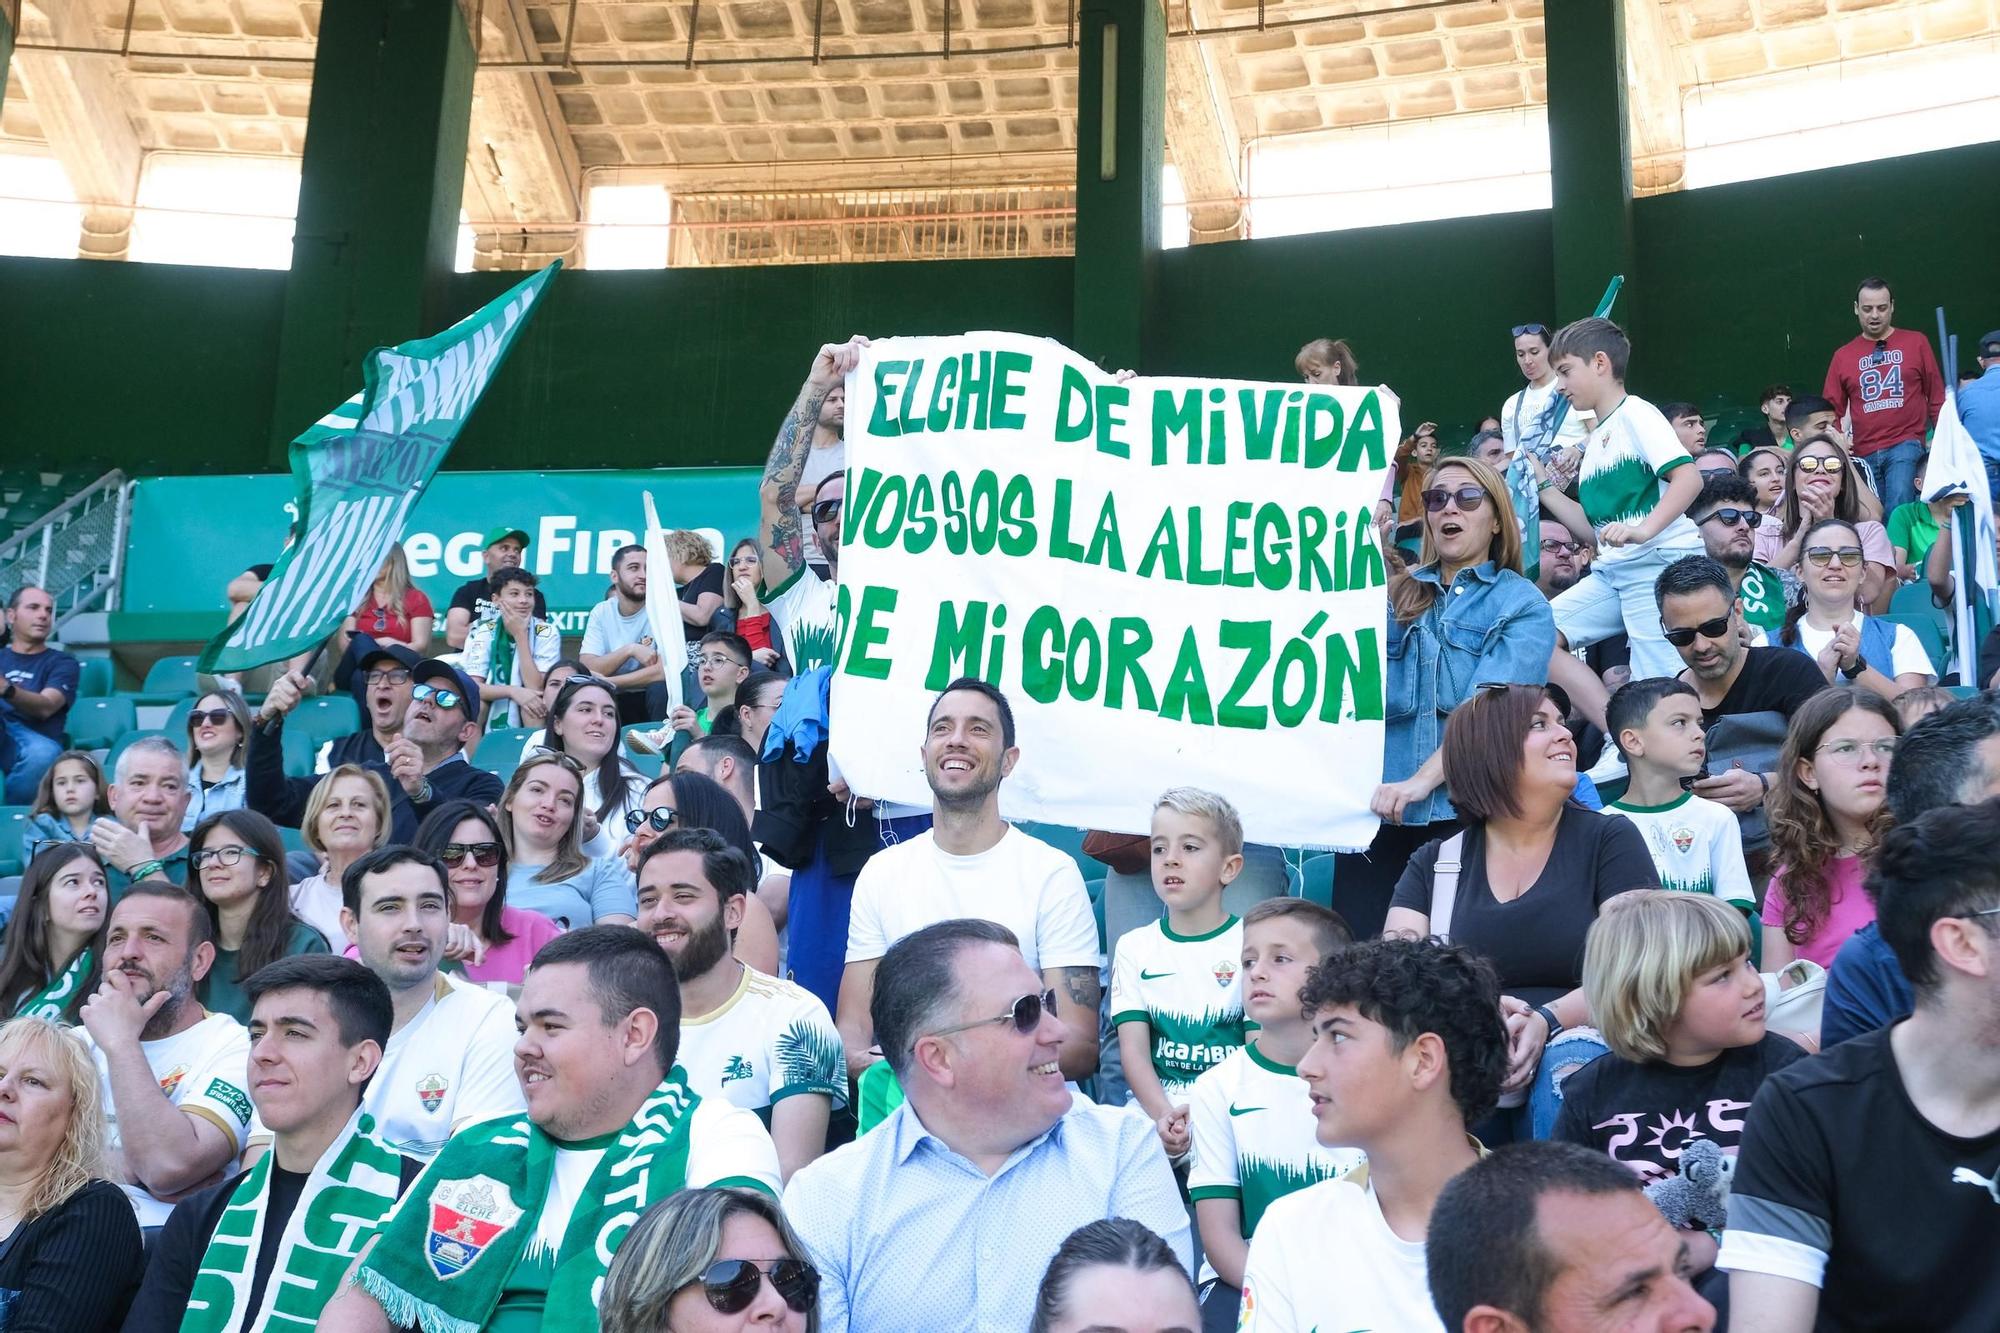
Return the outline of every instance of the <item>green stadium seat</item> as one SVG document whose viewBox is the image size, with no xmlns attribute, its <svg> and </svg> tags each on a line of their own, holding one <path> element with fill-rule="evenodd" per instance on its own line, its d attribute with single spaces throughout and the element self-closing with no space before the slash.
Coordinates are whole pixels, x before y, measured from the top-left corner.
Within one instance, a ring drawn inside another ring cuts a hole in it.
<svg viewBox="0 0 2000 1333">
<path fill-rule="evenodd" d="M 278 830 L 282 843 L 288 852 L 310 852 L 300 829 L 289 826 L 279 826 Z"/>
<path fill-rule="evenodd" d="M 629 738 L 635 731 L 648 732 L 658 730 L 662 724 L 653 722 L 642 722 L 621 728 L 621 742 L 623 756 L 649 779 L 658 777 L 665 769 L 665 759 L 662 755 L 642 753 L 633 749 L 629 743 Z"/>
<path fill-rule="evenodd" d="M 125 732 L 113 743 L 102 762 L 102 766 L 108 783 L 113 780 L 118 757 L 134 742 L 147 737 L 164 737 L 184 748 L 185 736 L 176 736 L 162 730 L 152 729 L 133 729 Z"/>
<path fill-rule="evenodd" d="M 12 876 L 23 873 L 24 836 L 31 816 L 29 806 L 0 806 L 0 875 Z"/>
<path fill-rule="evenodd" d="M 84 657 L 79 659 L 80 676 L 78 691 L 79 697 L 98 698 L 110 696 L 113 692 L 114 682 L 114 666 L 110 659 L 105 657 Z"/>
<path fill-rule="evenodd" d="M 351 694 L 333 694 L 313 697 L 302 701 L 286 719 L 285 729 L 288 734 L 295 730 L 300 730 L 322 742 L 351 734 L 361 728 L 361 712 L 358 704 Z"/>
<path fill-rule="evenodd" d="M 129 695 L 135 703 L 143 705 L 170 705 L 195 696 L 199 688 L 196 670 L 196 656 L 160 658 L 148 670 L 140 690 Z"/>
<path fill-rule="evenodd" d="M 1325 907 L 1333 908 L 1336 857 L 1329 853 L 1312 856 L 1300 866 L 1301 886 L 1300 896 Z"/>
<path fill-rule="evenodd" d="M 196 702 L 195 698 L 184 698 L 173 705 L 159 725 L 159 729 L 173 736 L 182 737 L 187 736 L 188 720 Z"/>
<path fill-rule="evenodd" d="M 1106 867 L 1084 853 L 1082 846 L 1086 833 L 1082 830 L 1061 826 L 1024 822 L 1017 825 L 1023 832 L 1069 855 L 1077 865 L 1083 878 L 1087 881 L 1093 878 L 1101 879 L 1105 873 Z"/>
<path fill-rule="evenodd" d="M 129 696 L 79 698 L 72 706 L 66 724 L 71 746 L 78 749 L 95 750 L 106 749 L 115 744 L 121 736 L 137 728 L 136 706 Z"/>
<path fill-rule="evenodd" d="M 527 738 L 533 733 L 533 729 L 513 728 L 490 731 L 480 738 L 472 762 L 478 767 L 495 774 L 504 782 L 510 780 L 519 763 Z"/>
<path fill-rule="evenodd" d="M 1926 581 L 1921 579 L 1899 586 L 1892 599 L 1891 613 L 1899 615 L 1926 615 L 1935 617 L 1942 621 L 1949 613 L 1935 606 L 1930 587 Z"/>
<path fill-rule="evenodd" d="M 1942 675 L 1946 670 L 1950 656 L 1944 625 L 1938 619 L 1923 615 L 1892 614 L 1881 618 L 1894 623 L 1907 626 L 1915 633 L 1925 649 L 1932 662 L 1935 674 Z"/>
<path fill-rule="evenodd" d="M 282 746 L 282 761 L 285 774 L 292 777 L 309 777 L 315 773 L 321 739 L 307 731 L 296 731 L 288 726 L 283 733 Z"/>
</svg>

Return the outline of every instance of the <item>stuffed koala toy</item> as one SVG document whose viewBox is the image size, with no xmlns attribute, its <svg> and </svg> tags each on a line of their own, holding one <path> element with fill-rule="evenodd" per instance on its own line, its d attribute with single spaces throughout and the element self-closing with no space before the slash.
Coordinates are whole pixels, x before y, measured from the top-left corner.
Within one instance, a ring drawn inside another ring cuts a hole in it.
<svg viewBox="0 0 2000 1333">
<path fill-rule="evenodd" d="M 1677 1229 L 1721 1229 L 1727 1225 L 1727 1201 L 1731 1187 L 1735 1162 L 1714 1140 L 1703 1138 L 1692 1141 L 1681 1153 L 1679 1174 L 1648 1186 L 1645 1191 L 1670 1224 Z"/>
</svg>

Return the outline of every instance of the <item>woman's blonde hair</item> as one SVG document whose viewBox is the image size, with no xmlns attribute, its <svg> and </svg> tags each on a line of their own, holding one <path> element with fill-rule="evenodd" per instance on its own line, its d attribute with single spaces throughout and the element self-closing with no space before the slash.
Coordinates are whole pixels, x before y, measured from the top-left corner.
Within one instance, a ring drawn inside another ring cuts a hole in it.
<svg viewBox="0 0 2000 1333">
<path fill-rule="evenodd" d="M 1463 470 L 1488 497 L 1481 509 L 1491 506 L 1497 529 L 1489 543 L 1486 558 L 1501 569 L 1522 573 L 1522 535 L 1505 481 L 1495 469 L 1470 455 L 1439 458 L 1424 481 L 1425 486 L 1439 486 L 1439 476 L 1449 469 Z M 1397 567 L 1388 579 L 1392 614 L 1404 625 L 1415 621 L 1430 609 L 1442 590 L 1435 584 L 1415 578 L 1412 570 Z M 1439 559 L 1428 518 L 1423 521 L 1417 568 L 1433 566 Z"/>
<path fill-rule="evenodd" d="M 46 1164 L 35 1188 L 22 1203 L 22 1222 L 28 1222 L 60 1206 L 92 1180 L 103 1177 L 107 1129 L 96 1066 L 76 1036 L 66 1027 L 40 1017 L 17 1017 L 0 1024 L 0 1066 L 10 1065 L 25 1057 L 40 1059 L 52 1066 L 57 1085 L 66 1085 L 71 1101 L 69 1124 L 57 1149 Z"/>
<path fill-rule="evenodd" d="M 400 541 L 392 544 L 375 581 L 371 586 L 371 592 L 375 586 L 385 584 L 388 597 L 388 608 L 399 616 L 412 586 L 406 555 Z"/>
<path fill-rule="evenodd" d="M 676 565 L 700 564 L 705 566 L 716 562 L 715 552 L 706 539 L 700 533 L 690 530 L 681 529 L 667 531 L 664 535 L 664 546 L 671 562 Z"/>
<path fill-rule="evenodd" d="M 1588 933 L 1583 966 L 1583 984 L 1592 1017 L 1607 1046 L 1619 1057 L 1636 1062 L 1662 1061 L 1668 1053 L 1667 1032 L 1677 1018 L 1698 976 L 1748 955 L 1752 942 L 1742 910 L 1706 893 L 1668 890 L 1641 890 L 1619 894 L 1604 905 Z"/>
<path fill-rule="evenodd" d="M 810 1263 L 810 1257 L 773 1199 L 753 1189 L 725 1188 L 682 1189 L 656 1205 L 641 1218 L 618 1247 L 604 1283 L 599 1309 L 602 1333 L 651 1333 L 666 1326 L 666 1311 L 673 1297 L 700 1277 L 718 1258 L 724 1225 L 731 1216 L 752 1216 L 767 1222 L 777 1234 L 788 1257 Z M 805 1316 L 806 1333 L 817 1333 L 820 1326 L 818 1302 Z"/>
<path fill-rule="evenodd" d="M 581 824 L 584 811 L 583 768 L 573 756 L 545 749 L 530 754 L 522 761 L 508 782 L 496 812 L 504 845 L 511 862 L 519 857 L 519 850 L 510 805 L 534 770 L 544 767 L 558 767 L 570 773 L 577 783 L 577 794 L 570 823 L 558 839 L 554 861 L 534 876 L 534 883 L 557 883 L 577 875 L 589 866 L 590 858 L 582 849 Z"/>
<path fill-rule="evenodd" d="M 377 827 L 372 846 L 377 849 L 385 845 L 391 831 L 391 799 L 385 782 L 379 774 L 361 765 L 349 763 L 336 767 L 315 784 L 308 797 L 300 831 L 302 840 L 311 851 L 324 859 L 330 854 L 319 836 L 317 825 L 331 797 L 333 785 L 343 778 L 358 778 L 367 785 L 377 820 Z"/>
</svg>

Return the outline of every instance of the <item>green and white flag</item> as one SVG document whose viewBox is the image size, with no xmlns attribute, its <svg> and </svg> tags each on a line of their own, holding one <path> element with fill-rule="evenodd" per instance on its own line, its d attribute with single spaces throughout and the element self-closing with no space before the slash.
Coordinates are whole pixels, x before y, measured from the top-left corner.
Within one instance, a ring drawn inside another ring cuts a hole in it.
<svg viewBox="0 0 2000 1333">
<path fill-rule="evenodd" d="M 198 666 L 204 673 L 242 670 L 310 651 L 338 628 L 370 588 L 386 555 L 557 269 L 559 260 L 440 334 L 371 352 L 364 367 L 364 388 L 301 434 L 289 448 L 299 511 L 289 542 L 247 612 L 209 643 Z"/>
</svg>

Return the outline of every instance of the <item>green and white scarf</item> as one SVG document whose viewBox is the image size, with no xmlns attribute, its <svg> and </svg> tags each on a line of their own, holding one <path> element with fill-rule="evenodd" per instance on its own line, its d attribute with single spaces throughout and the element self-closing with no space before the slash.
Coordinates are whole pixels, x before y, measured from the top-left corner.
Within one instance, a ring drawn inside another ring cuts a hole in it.
<svg viewBox="0 0 2000 1333">
<path fill-rule="evenodd" d="M 391 1324 L 437 1333 L 476 1333 L 487 1323 L 536 1231 L 561 1144 L 524 1115 L 472 1125 L 450 1139 L 391 1219 L 355 1280 L 381 1304 Z M 685 1187 L 688 1167 L 690 1122 L 698 1100 L 677 1066 L 606 1149 L 582 1192 L 554 1260 L 541 1326 L 548 1333 L 596 1333 L 597 1300 L 611 1255 L 647 1208 Z"/>
<path fill-rule="evenodd" d="M 358 1111 L 313 1168 L 284 1230 L 274 1265 L 263 1289 L 261 1310 L 247 1308 L 256 1262 L 262 1245 L 275 1153 L 266 1153 L 237 1185 L 209 1243 L 191 1289 L 180 1333 L 272 1333 L 313 1330 L 326 1303 L 336 1294 L 347 1268 L 395 1205 L 401 1185 L 402 1156 L 375 1138 L 372 1118 Z"/>
<path fill-rule="evenodd" d="M 80 989 L 95 964 L 94 950 L 85 946 L 59 975 L 40 990 L 26 997 L 16 1011 L 16 1016 L 41 1018 L 57 1022 L 70 1022 L 68 1012 L 76 1000 Z"/>
</svg>

